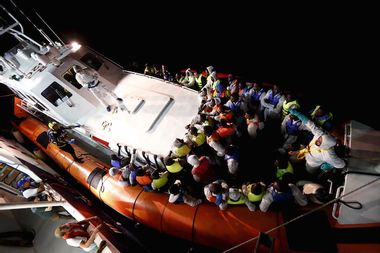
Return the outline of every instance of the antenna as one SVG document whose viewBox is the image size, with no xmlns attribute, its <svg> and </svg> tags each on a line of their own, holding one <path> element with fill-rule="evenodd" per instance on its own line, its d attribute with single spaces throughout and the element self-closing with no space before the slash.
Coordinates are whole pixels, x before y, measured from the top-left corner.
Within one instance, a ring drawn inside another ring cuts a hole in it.
<svg viewBox="0 0 380 253">
<path fill-rule="evenodd" d="M 65 44 L 63 41 L 54 31 L 40 15 L 36 12 L 36 14 L 49 29 L 58 39 L 61 43 L 62 45 L 66 45 Z"/>
<path fill-rule="evenodd" d="M 45 33 L 42 29 L 38 28 L 20 8 L 11 0 L 10 1 L 23 16 L 31 23 L 36 30 L 40 32 L 43 37 L 52 45 L 54 45 L 54 43 Z"/>
</svg>

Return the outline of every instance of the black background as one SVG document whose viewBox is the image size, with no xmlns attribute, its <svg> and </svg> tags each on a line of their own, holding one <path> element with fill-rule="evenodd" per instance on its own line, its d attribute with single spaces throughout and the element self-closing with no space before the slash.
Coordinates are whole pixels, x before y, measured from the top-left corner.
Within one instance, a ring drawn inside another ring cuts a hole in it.
<svg viewBox="0 0 380 253">
<path fill-rule="evenodd" d="M 91 47 L 126 67 L 133 61 L 143 64 L 146 62 L 169 65 L 172 71 L 189 67 L 202 69 L 211 64 L 219 71 L 241 75 L 252 81 L 275 83 L 300 91 L 311 104 L 324 103 L 337 115 L 347 118 L 354 118 L 378 128 L 380 124 L 377 115 L 379 94 L 375 91 L 378 81 L 376 74 L 378 54 L 376 48 L 378 44 L 375 24 L 379 23 L 370 6 L 343 5 L 331 6 L 294 4 L 286 5 L 258 6 L 248 2 L 243 4 L 236 1 L 224 3 L 184 2 L 180 4 L 173 1 L 139 2 L 119 1 L 21 1 L 15 3 L 31 17 L 37 26 L 48 32 L 35 15 L 37 11 L 66 43 L 75 40 Z M 9 2 L 3 0 L 5 6 L 9 6 Z"/>
</svg>

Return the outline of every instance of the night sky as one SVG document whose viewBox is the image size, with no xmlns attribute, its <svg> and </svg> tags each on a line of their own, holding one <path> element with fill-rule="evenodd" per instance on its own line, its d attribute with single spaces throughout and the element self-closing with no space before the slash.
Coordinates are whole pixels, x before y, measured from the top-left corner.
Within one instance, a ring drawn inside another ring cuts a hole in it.
<svg viewBox="0 0 380 253">
<path fill-rule="evenodd" d="M 378 80 L 375 76 L 375 64 L 370 64 L 377 59 L 374 48 L 378 41 L 373 30 L 376 23 L 375 16 L 370 13 L 370 8 L 365 9 L 357 6 L 292 6 L 278 5 L 266 7 L 228 2 L 228 4 L 218 3 L 209 4 L 193 2 L 170 4 L 162 1 L 133 3 L 117 1 L 96 1 L 85 3 L 69 0 L 63 2 L 45 1 L 20 1 L 16 2 L 44 31 L 48 32 L 33 13 L 38 12 L 65 42 L 76 40 L 95 49 L 116 62 L 126 67 L 133 61 L 142 64 L 146 62 L 170 65 L 172 71 L 189 67 L 202 69 L 212 64 L 219 72 L 234 73 L 245 77 L 251 81 L 278 83 L 284 87 L 298 90 L 314 102 L 320 101 L 332 108 L 336 115 L 358 119 L 376 127 L 380 127 L 380 121 L 371 116 L 378 108 L 377 103 L 378 93 L 369 91 L 374 88 Z M 7 0 L 0 0 L 8 5 Z"/>
</svg>

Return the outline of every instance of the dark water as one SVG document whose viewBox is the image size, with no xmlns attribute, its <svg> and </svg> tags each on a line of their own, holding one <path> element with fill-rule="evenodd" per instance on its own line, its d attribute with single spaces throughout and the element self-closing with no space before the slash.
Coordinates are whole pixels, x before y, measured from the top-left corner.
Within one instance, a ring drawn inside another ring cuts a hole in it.
<svg viewBox="0 0 380 253">
<path fill-rule="evenodd" d="M 230 3 L 226 5 L 200 4 L 169 5 L 161 2 L 132 4 L 113 1 L 84 3 L 69 0 L 64 2 L 62 6 L 43 1 L 15 1 L 32 19 L 38 27 L 51 34 L 36 17 L 35 12 L 39 13 L 65 42 L 75 40 L 91 47 L 127 68 L 133 61 L 142 65 L 146 62 L 168 65 L 172 71 L 189 67 L 202 69 L 212 64 L 218 71 L 240 75 L 251 81 L 277 83 L 288 89 L 295 89 L 302 95 L 307 104 L 324 103 L 337 115 L 343 118 L 354 118 L 379 129 L 380 123 L 373 115 L 377 113 L 377 92 L 371 92 L 376 82 L 375 67 L 370 62 L 376 59 L 373 48 L 376 42 L 370 25 L 372 21 L 371 15 L 359 19 L 353 19 L 349 12 L 335 12 L 333 8 L 320 10 L 316 8 L 302 12 L 283 11 L 281 7 L 260 10 L 247 6 Z M 4 0 L 4 5 L 9 6 L 8 2 Z"/>
</svg>

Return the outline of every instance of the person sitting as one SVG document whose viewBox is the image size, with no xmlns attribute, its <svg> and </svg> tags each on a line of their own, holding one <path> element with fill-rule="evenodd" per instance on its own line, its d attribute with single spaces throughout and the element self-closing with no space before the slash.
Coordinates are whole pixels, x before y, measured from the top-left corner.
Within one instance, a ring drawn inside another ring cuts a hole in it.
<svg viewBox="0 0 380 253">
<path fill-rule="evenodd" d="M 97 249 L 97 253 L 101 252 L 106 245 L 106 241 L 102 241 L 99 247 L 99 249 L 94 241 L 99 230 L 102 226 L 102 224 L 99 225 L 89 233 L 87 230 L 90 224 L 90 220 L 100 220 L 95 216 L 83 220 L 78 222 L 72 222 L 61 225 L 55 229 L 55 237 L 65 239 L 67 244 L 74 247 L 79 247 L 87 252 Z"/>
<path fill-rule="evenodd" d="M 183 157 L 187 155 L 191 150 L 191 149 L 182 139 L 176 138 L 172 146 L 172 153 L 177 157 Z"/>
<path fill-rule="evenodd" d="M 206 156 L 202 156 L 199 158 L 195 155 L 190 155 L 187 160 L 188 163 L 193 166 L 191 172 L 195 181 L 204 185 L 206 185 L 210 183 L 215 180 L 215 172 L 210 160 L 210 158 Z"/>
<path fill-rule="evenodd" d="M 319 204 L 323 204 L 331 200 L 332 200 L 333 197 L 325 187 L 319 184 L 310 181 L 306 181 L 302 180 L 297 182 L 297 186 L 302 187 L 303 191 L 303 193 L 312 203 Z"/>
<path fill-rule="evenodd" d="M 63 127 L 58 123 L 54 121 L 53 121 L 48 124 L 49 129 L 47 132 L 48 137 L 50 142 L 52 143 L 62 150 L 67 152 L 73 157 L 74 161 L 81 163 L 83 162 L 81 158 L 78 158 L 73 147 L 70 145 L 75 142 L 75 139 L 66 140 L 67 133 L 63 130 L 73 128 L 71 127 Z M 78 126 L 73 126 L 76 127 Z"/>
<path fill-rule="evenodd" d="M 192 207 L 194 207 L 202 203 L 202 200 L 200 199 L 195 198 L 189 194 L 185 187 L 183 186 L 181 181 L 180 180 L 176 180 L 173 185 L 170 186 L 169 191 L 169 203 L 184 203 Z"/>
<path fill-rule="evenodd" d="M 226 210 L 228 206 L 227 202 L 228 200 L 228 195 L 229 191 L 228 190 L 229 188 L 227 184 L 224 180 L 217 180 L 212 183 L 204 187 L 204 193 L 208 201 L 216 204 L 220 209 L 221 210 Z"/>
<path fill-rule="evenodd" d="M 247 196 L 244 195 L 240 189 L 231 187 L 230 189 L 229 187 L 229 197 L 227 203 L 229 205 L 240 205 L 245 204 L 248 208 L 251 211 L 255 211 L 256 207 L 253 203 L 248 200 Z"/>
<path fill-rule="evenodd" d="M 281 127 L 281 132 L 285 140 L 282 148 L 287 151 L 288 151 L 292 148 L 294 143 L 296 143 L 299 135 L 300 135 L 301 131 L 306 130 L 306 128 L 299 119 L 295 116 L 290 114 L 290 115 L 285 116 L 285 117 L 282 122 Z"/>
<path fill-rule="evenodd" d="M 270 185 L 262 199 L 262 200 L 259 206 L 261 211 L 264 212 L 268 211 L 269 208 L 276 210 L 278 210 L 284 207 L 289 203 L 294 202 L 301 206 L 307 205 L 307 199 L 298 188 L 295 184 L 291 183 L 285 175 L 289 175 L 291 173 L 287 173 L 283 175 L 283 180 L 276 180 Z"/>
<path fill-rule="evenodd" d="M 243 184 L 242 185 L 242 191 L 245 196 L 247 196 L 248 200 L 253 203 L 257 206 L 259 205 L 265 193 L 266 189 L 266 187 L 264 183 L 262 182 L 252 183 L 248 182 Z"/>
<path fill-rule="evenodd" d="M 169 172 L 167 171 L 163 172 L 159 172 L 156 170 L 152 173 L 151 177 L 152 179 L 151 188 L 155 191 L 159 191 L 161 192 L 166 187 L 169 180 L 168 175 L 169 177 Z"/>
<path fill-rule="evenodd" d="M 264 120 L 266 121 L 269 119 L 280 119 L 282 114 L 281 112 L 283 103 L 284 101 L 284 97 L 281 92 L 278 85 L 273 85 L 273 88 L 267 92 L 262 101 L 262 106 L 264 114 Z"/>
</svg>

